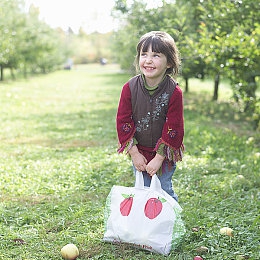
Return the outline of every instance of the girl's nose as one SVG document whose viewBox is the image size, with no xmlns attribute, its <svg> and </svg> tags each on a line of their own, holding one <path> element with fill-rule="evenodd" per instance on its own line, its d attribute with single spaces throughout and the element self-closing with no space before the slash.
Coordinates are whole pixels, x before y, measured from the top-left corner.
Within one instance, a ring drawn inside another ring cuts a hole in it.
<svg viewBox="0 0 260 260">
<path fill-rule="evenodd" d="M 149 55 L 146 59 L 146 63 L 152 63 L 152 57 L 149 57 Z"/>
</svg>

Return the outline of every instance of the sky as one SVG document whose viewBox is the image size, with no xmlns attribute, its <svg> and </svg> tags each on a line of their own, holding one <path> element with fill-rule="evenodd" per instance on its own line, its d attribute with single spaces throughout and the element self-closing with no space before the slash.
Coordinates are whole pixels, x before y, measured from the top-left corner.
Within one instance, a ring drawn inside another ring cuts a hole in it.
<svg viewBox="0 0 260 260">
<path fill-rule="evenodd" d="M 96 31 L 102 33 L 106 33 L 116 28 L 116 24 L 110 14 L 115 2 L 114 0 L 25 0 L 27 11 L 31 3 L 40 8 L 40 19 L 43 20 L 52 27 L 55 28 L 60 27 L 66 30 L 70 27 L 76 34 L 81 26 L 87 34 Z"/>
</svg>

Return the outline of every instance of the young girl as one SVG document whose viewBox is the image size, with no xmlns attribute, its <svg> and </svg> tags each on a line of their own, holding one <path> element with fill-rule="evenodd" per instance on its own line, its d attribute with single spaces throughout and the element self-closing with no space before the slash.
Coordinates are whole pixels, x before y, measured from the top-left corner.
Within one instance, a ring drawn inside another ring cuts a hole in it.
<svg viewBox="0 0 260 260">
<path fill-rule="evenodd" d="M 141 73 L 131 79 L 123 86 L 117 112 L 117 131 L 119 142 L 119 147 L 118 152 L 126 151 L 131 157 L 135 171 L 137 170 L 143 173 L 145 186 L 150 186 L 151 176 L 157 174 L 163 189 L 175 199 L 178 200 L 177 196 L 174 192 L 172 186 L 172 177 L 176 167 L 176 162 L 182 160 L 184 130 L 183 107 L 183 103 L 182 92 L 178 84 L 170 75 L 176 76 L 179 71 L 180 62 L 178 50 L 173 39 L 169 34 L 159 31 L 152 31 L 142 36 L 137 46 L 136 66 L 139 67 Z"/>
</svg>

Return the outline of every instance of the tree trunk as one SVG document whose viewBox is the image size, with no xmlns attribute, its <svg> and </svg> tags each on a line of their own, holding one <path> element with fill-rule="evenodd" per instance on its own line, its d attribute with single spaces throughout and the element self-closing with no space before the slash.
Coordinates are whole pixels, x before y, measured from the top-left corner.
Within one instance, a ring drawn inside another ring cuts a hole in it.
<svg viewBox="0 0 260 260">
<path fill-rule="evenodd" d="M 15 80 L 16 79 L 15 76 L 13 68 L 10 68 L 11 74 L 12 79 Z"/>
<path fill-rule="evenodd" d="M 188 78 L 185 78 L 185 92 L 188 93 L 189 89 L 188 82 Z"/>
<path fill-rule="evenodd" d="M 27 78 L 27 69 L 25 64 L 23 70 L 24 78 Z"/>
<path fill-rule="evenodd" d="M 4 76 L 3 71 L 4 70 L 2 65 L 1 67 L 0 65 L 0 81 L 3 81 L 4 80 Z"/>
<path fill-rule="evenodd" d="M 247 79 L 247 81 L 248 87 L 244 90 L 246 90 L 246 96 L 247 98 L 245 100 L 245 107 L 244 111 L 247 112 L 253 112 L 254 110 L 255 105 L 254 104 L 252 108 L 252 100 L 255 100 L 256 98 L 256 91 L 257 87 L 256 80 L 254 75 L 250 75 Z"/>
<path fill-rule="evenodd" d="M 220 79 L 220 75 L 218 72 L 215 76 L 214 85 L 214 89 L 213 100 L 216 101 L 218 100 L 218 92 Z"/>
</svg>

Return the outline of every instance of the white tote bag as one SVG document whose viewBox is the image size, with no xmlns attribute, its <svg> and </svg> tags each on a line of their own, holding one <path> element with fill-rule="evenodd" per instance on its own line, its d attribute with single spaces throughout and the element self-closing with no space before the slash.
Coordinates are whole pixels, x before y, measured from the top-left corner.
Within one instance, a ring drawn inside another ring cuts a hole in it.
<svg viewBox="0 0 260 260">
<path fill-rule="evenodd" d="M 135 187 L 113 186 L 107 198 L 106 203 L 104 217 L 104 222 L 105 230 L 103 240 L 108 242 L 117 243 L 126 243 L 141 249 L 166 255 L 179 244 L 185 232 L 185 227 L 180 214 L 182 210 L 179 204 L 161 188 L 161 182 L 155 174 L 152 178 L 150 187 L 144 187 L 143 176 L 141 172 L 136 172 L 136 176 Z"/>
</svg>

